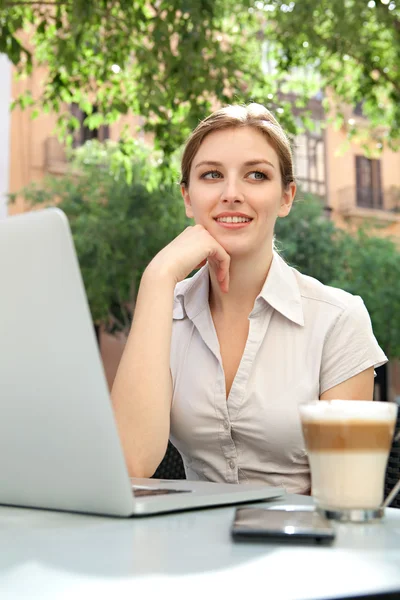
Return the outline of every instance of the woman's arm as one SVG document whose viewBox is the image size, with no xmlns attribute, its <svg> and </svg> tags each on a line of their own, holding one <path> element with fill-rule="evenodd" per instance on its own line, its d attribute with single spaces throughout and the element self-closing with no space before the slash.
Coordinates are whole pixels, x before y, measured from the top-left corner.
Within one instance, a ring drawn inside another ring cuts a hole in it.
<svg viewBox="0 0 400 600">
<path fill-rule="evenodd" d="M 161 278 L 154 273 L 144 272 L 140 286 L 131 329 L 124 352 L 119 365 L 112 389 L 112 398 L 120 436 L 130 476 L 147 477 L 153 474 L 165 453 L 168 440 L 170 422 L 169 418 L 172 394 L 172 385 L 169 366 L 169 359 L 172 325 L 172 310 L 175 284 L 171 278 Z"/>
<path fill-rule="evenodd" d="M 172 397 L 172 384 L 170 370 L 170 354 L 172 330 L 172 319 L 175 284 L 182 280 L 201 263 L 208 259 L 210 268 L 214 269 L 222 290 L 227 292 L 229 283 L 229 255 L 202 226 L 198 225 L 187 229 L 153 259 L 143 275 L 139 290 L 132 326 L 116 376 L 112 390 L 112 397 L 117 423 L 129 473 L 135 477 L 149 477 L 153 474 L 164 456 L 168 441 L 170 425 L 170 412 Z"/>
<path fill-rule="evenodd" d="M 374 368 L 371 367 L 326 391 L 321 395 L 320 400 L 346 399 L 353 400 L 373 400 L 374 384 Z"/>
</svg>

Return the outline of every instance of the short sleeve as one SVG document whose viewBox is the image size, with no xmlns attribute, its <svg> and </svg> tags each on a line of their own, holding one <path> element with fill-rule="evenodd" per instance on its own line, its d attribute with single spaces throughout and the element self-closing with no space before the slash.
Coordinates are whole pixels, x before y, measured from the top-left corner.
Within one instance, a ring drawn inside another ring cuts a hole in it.
<svg viewBox="0 0 400 600">
<path fill-rule="evenodd" d="M 349 304 L 336 321 L 327 336 L 323 350 L 320 374 L 320 394 L 371 367 L 377 367 L 383 365 L 388 360 L 378 343 L 373 333 L 370 317 L 362 299 L 358 296 L 353 296 Z"/>
</svg>

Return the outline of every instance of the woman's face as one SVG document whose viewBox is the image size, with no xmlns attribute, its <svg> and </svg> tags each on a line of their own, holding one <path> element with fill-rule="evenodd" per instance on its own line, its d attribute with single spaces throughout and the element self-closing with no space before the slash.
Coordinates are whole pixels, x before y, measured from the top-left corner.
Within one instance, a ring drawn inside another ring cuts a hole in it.
<svg viewBox="0 0 400 600">
<path fill-rule="evenodd" d="M 274 227 L 277 217 L 284 217 L 290 212 L 296 189 L 295 184 L 290 184 L 286 190 L 283 189 L 278 156 L 263 134 L 251 127 L 241 127 L 228 129 L 211 133 L 205 138 L 193 160 L 190 172 L 190 182 L 188 188 L 182 187 L 187 216 L 194 219 L 196 223 L 204 226 L 232 257 L 271 252 Z"/>
</svg>

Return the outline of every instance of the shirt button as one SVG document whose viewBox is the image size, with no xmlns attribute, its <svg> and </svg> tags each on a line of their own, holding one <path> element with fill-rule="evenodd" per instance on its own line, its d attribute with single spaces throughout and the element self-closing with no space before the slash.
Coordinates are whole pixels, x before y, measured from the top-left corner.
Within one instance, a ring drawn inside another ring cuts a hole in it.
<svg viewBox="0 0 400 600">
<path fill-rule="evenodd" d="M 233 469 L 235 468 L 235 464 L 233 460 L 230 460 L 229 462 L 229 466 L 232 470 Z"/>
<path fill-rule="evenodd" d="M 223 425 L 226 430 L 230 429 L 229 428 L 229 424 L 228 421 L 224 421 Z"/>
</svg>

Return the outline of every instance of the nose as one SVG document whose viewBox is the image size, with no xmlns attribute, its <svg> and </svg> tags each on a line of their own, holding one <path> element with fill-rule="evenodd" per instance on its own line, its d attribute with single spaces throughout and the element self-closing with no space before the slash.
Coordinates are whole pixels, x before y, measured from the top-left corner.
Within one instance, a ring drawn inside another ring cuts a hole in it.
<svg viewBox="0 0 400 600">
<path fill-rule="evenodd" d="M 240 203 L 244 202 L 244 196 L 239 183 L 235 178 L 226 178 L 224 182 L 223 188 L 221 192 L 221 198 L 222 202 L 227 203 Z"/>
</svg>

